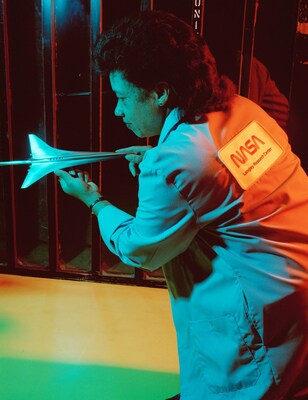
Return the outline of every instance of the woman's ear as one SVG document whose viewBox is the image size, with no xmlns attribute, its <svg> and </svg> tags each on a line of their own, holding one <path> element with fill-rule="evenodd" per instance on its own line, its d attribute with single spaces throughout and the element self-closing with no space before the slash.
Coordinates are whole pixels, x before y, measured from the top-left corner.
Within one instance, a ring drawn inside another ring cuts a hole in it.
<svg viewBox="0 0 308 400">
<path fill-rule="evenodd" d="M 169 88 L 169 84 L 166 82 L 161 82 L 157 84 L 155 89 L 156 97 L 156 102 L 159 107 L 163 107 L 167 103 L 169 96 L 170 89 Z"/>
</svg>

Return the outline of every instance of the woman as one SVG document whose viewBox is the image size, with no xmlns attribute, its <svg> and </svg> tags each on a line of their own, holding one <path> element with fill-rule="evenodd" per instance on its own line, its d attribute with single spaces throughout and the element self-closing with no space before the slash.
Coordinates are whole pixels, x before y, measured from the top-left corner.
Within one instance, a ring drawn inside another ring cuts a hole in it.
<svg viewBox="0 0 308 400">
<path fill-rule="evenodd" d="M 77 179 L 64 171 L 57 171 L 63 191 L 84 202 L 98 218 L 102 238 L 111 251 L 125 263 L 135 267 L 153 270 L 162 266 L 169 290 L 178 343 L 181 385 L 181 400 L 228 399 L 288 399 L 300 393 L 307 393 L 304 371 L 307 360 L 307 318 L 305 303 L 307 298 L 308 232 L 302 216 L 308 214 L 308 181 L 297 157 L 292 153 L 285 133 L 265 111 L 249 100 L 235 95 L 233 85 L 227 78 L 218 76 L 214 60 L 207 46 L 189 25 L 169 14 L 158 12 L 145 12 L 123 19 L 102 35 L 95 49 L 97 68 L 100 73 L 109 75 L 111 87 L 118 99 L 115 112 L 135 135 L 141 138 L 159 136 L 158 145 L 144 152 L 145 148 L 130 148 L 131 154 L 127 156 L 133 173 L 140 168 L 138 206 L 135 216 L 129 215 L 107 201 L 86 173 L 80 172 Z"/>
</svg>

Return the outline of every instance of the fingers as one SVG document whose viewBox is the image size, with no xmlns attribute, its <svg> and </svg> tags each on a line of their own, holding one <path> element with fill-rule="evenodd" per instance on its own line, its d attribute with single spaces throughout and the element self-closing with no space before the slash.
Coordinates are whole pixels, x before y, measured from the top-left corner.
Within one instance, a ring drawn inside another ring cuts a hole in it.
<svg viewBox="0 0 308 400">
<path fill-rule="evenodd" d="M 93 191 L 99 191 L 99 188 L 94 182 L 90 181 L 88 182 L 88 186 L 89 186 L 91 187 Z"/>
<path fill-rule="evenodd" d="M 69 172 L 61 170 L 54 171 L 55 175 L 59 177 L 59 182 L 64 192 L 73 196 L 77 197 L 79 192 L 90 190 L 99 190 L 96 184 L 92 183 L 91 177 L 87 171 L 83 171 L 74 169 L 71 169 Z"/>
<path fill-rule="evenodd" d="M 151 146 L 131 146 L 129 147 L 123 148 L 115 150 L 115 152 L 122 153 L 129 153 L 140 154 L 144 154 L 147 150 L 151 149 Z"/>
<path fill-rule="evenodd" d="M 124 148 L 116 149 L 115 152 L 118 153 L 127 153 L 132 152 L 131 149 L 131 147 L 126 147 L 128 148 Z"/>
<path fill-rule="evenodd" d="M 131 147 L 122 148 L 115 150 L 115 152 L 120 153 L 134 153 L 138 152 L 138 149 L 136 149 L 140 146 L 129 146 Z"/>
<path fill-rule="evenodd" d="M 98 186 L 92 181 L 88 172 L 75 169 L 73 171 L 72 169 L 68 172 L 61 170 L 55 171 L 55 175 L 59 176 L 59 182 L 63 191 L 67 194 L 72 196 L 86 203 L 87 203 L 90 194 L 95 192 L 99 192 Z"/>
<path fill-rule="evenodd" d="M 75 178 L 72 177 L 67 171 L 61 170 L 56 170 L 58 171 L 54 171 L 55 175 L 58 176 L 60 185 L 65 192 L 67 192 L 67 188 L 72 182 Z"/>
<path fill-rule="evenodd" d="M 152 148 L 152 146 L 148 145 L 144 146 L 132 146 L 124 148 L 118 149 L 117 148 L 116 152 L 121 153 L 126 153 L 125 157 L 129 162 L 129 170 L 134 177 L 138 175 L 139 175 L 139 169 L 138 165 L 140 164 L 143 159 L 145 152 Z"/>
<path fill-rule="evenodd" d="M 78 169 L 73 169 L 69 171 L 69 173 L 72 177 L 76 178 L 80 178 L 81 179 L 87 183 L 91 181 L 91 178 L 88 172 L 87 171 L 83 171 Z"/>
<path fill-rule="evenodd" d="M 151 146 L 132 146 L 128 147 L 116 150 L 116 152 L 121 153 L 126 153 L 125 157 L 129 162 L 129 170 L 134 177 L 138 175 L 139 175 L 139 169 L 138 165 L 140 164 L 143 159 L 144 155 L 146 151 L 152 148 Z"/>
<path fill-rule="evenodd" d="M 83 171 L 76 169 L 72 169 L 68 171 L 69 172 L 62 170 L 58 170 L 54 171 L 54 174 L 58 176 L 61 180 L 62 179 L 69 182 L 70 178 L 79 178 L 83 180 L 87 183 L 92 181 L 92 180 L 89 173 L 87 171 Z"/>
<path fill-rule="evenodd" d="M 134 177 L 138 175 L 139 175 L 139 170 L 138 165 L 133 162 L 130 162 L 129 165 L 129 170 Z"/>
<path fill-rule="evenodd" d="M 58 176 L 59 178 L 64 179 L 68 176 L 66 175 L 69 175 L 66 171 L 62 170 L 57 170 L 53 172 L 55 173 L 54 174 Z"/>
<path fill-rule="evenodd" d="M 125 157 L 129 162 L 129 170 L 134 177 L 135 177 L 140 174 L 138 173 L 140 172 L 139 167 L 140 162 L 143 160 L 143 155 L 137 155 L 129 154 L 131 155 L 126 155 Z"/>
<path fill-rule="evenodd" d="M 124 157 L 131 163 L 139 164 L 142 160 L 143 159 L 143 155 L 131 154 L 129 154 Z"/>
</svg>

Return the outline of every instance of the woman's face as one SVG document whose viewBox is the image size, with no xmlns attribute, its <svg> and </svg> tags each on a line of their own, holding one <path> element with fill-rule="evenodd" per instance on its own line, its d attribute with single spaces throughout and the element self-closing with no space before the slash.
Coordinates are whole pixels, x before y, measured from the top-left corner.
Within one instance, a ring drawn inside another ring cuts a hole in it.
<svg viewBox="0 0 308 400">
<path fill-rule="evenodd" d="M 110 81 L 111 87 L 117 98 L 117 104 L 114 111 L 115 115 L 121 117 L 123 121 L 129 129 L 133 131 L 135 135 L 141 138 L 160 135 L 166 116 L 171 112 L 162 105 L 162 94 L 155 91 L 146 91 L 136 86 L 125 79 L 122 71 L 114 71 L 110 73 Z"/>
</svg>

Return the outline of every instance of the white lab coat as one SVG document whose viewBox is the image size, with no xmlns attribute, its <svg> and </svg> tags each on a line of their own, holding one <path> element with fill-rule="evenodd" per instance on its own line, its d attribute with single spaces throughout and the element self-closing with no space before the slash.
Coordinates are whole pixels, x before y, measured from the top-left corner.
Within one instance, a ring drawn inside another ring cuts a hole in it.
<svg viewBox="0 0 308 400">
<path fill-rule="evenodd" d="M 181 400 L 239 399 L 252 400 L 266 399 L 271 400 L 282 399 L 307 359 L 307 333 L 308 239 L 308 180 L 296 156 L 292 153 L 285 132 L 262 109 L 248 99 L 235 95 L 230 111 L 209 113 L 204 121 L 199 120 L 195 124 L 181 123 L 179 110 L 173 110 L 167 118 L 156 147 L 148 151 L 140 165 L 138 209 L 134 217 L 111 205 L 104 208 L 98 215 L 101 236 L 111 251 L 118 255 L 125 264 L 152 270 L 163 266 L 170 294 L 173 316 L 177 334 L 181 384 Z"/>
</svg>

